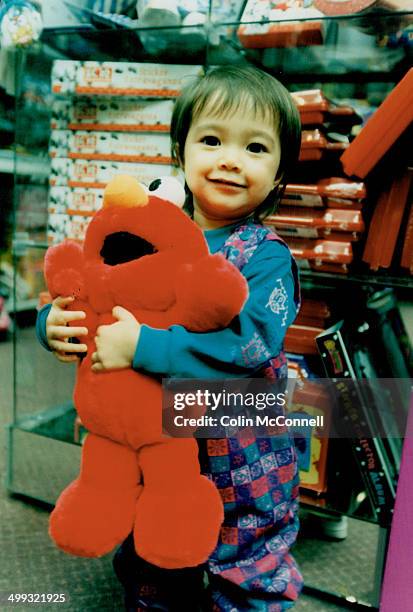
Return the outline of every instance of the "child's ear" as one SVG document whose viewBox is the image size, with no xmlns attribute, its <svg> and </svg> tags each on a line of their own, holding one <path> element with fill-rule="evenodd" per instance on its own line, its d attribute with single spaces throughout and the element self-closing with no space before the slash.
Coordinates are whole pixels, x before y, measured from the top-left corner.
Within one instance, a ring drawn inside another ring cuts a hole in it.
<svg viewBox="0 0 413 612">
<path fill-rule="evenodd" d="M 280 173 L 282 174 L 276 176 L 274 180 L 274 189 L 278 187 L 282 181 L 283 179 L 284 173 Z"/>
</svg>

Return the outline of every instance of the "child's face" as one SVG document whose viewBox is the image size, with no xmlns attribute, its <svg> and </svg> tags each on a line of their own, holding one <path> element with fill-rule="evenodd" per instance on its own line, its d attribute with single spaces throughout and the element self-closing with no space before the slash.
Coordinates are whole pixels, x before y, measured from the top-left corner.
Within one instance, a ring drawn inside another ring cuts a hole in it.
<svg viewBox="0 0 413 612">
<path fill-rule="evenodd" d="M 194 219 L 203 229 L 211 229 L 235 222 L 254 211 L 265 199 L 278 182 L 276 177 L 280 162 L 280 142 L 272 120 L 255 113 L 247 107 L 220 116 L 205 110 L 193 120 L 186 140 L 184 152 L 184 169 L 187 184 L 193 195 Z"/>
</svg>

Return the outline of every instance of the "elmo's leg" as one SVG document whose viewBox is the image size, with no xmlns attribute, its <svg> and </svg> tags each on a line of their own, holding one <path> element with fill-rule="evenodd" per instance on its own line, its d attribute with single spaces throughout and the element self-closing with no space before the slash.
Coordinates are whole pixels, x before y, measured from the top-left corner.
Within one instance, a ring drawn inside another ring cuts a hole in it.
<svg viewBox="0 0 413 612">
<path fill-rule="evenodd" d="M 163 442 L 143 447 L 139 454 L 139 463 L 142 469 L 145 486 L 141 495 L 137 502 L 134 535 L 136 551 L 143 559 L 157 566 L 172 569 L 195 566 L 207 560 L 217 544 L 220 527 L 223 520 L 223 505 L 219 494 L 214 484 L 200 473 L 198 458 L 198 447 L 195 439 L 178 439 L 168 438 Z"/>
<path fill-rule="evenodd" d="M 87 557 L 98 557 L 109 552 L 126 538 L 133 528 L 136 501 L 141 491 L 141 474 L 138 464 L 136 451 L 107 439 L 89 433 L 85 440 L 82 453 L 82 463 L 79 477 L 68 486 L 60 496 L 50 518 L 49 532 L 58 547 L 71 554 Z"/>
</svg>

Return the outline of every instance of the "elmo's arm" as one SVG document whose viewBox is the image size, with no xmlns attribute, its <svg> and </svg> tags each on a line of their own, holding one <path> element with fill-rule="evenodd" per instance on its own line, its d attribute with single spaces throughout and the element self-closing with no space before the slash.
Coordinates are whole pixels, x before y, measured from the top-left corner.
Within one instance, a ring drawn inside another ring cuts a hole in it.
<svg viewBox="0 0 413 612">
<path fill-rule="evenodd" d="M 75 327 L 86 327 L 92 336 L 97 325 L 97 320 L 96 316 L 89 306 L 84 273 L 84 262 L 82 248 L 76 241 L 66 240 L 60 244 L 49 248 L 46 253 L 44 263 L 44 273 L 48 289 L 54 301 L 56 297 L 74 297 L 73 301 L 65 306 L 65 310 L 84 312 L 84 319 L 71 320 L 68 316 L 67 325 Z M 38 335 L 44 345 L 47 341 L 46 327 L 49 311 L 40 326 L 41 331 Z M 59 316 L 54 318 L 59 321 Z M 81 342 L 86 341 L 82 337 Z"/>
<path fill-rule="evenodd" d="M 206 256 L 193 264 L 184 265 L 178 276 L 176 288 L 177 302 L 178 307 L 182 313 L 186 328 L 192 331 L 202 331 L 218 329 L 226 327 L 236 315 L 240 313 L 248 297 L 248 284 L 237 268 L 220 254 Z"/>
<path fill-rule="evenodd" d="M 83 301 L 87 297 L 83 274 L 83 254 L 82 247 L 76 242 L 70 240 L 66 240 L 60 244 L 49 248 L 46 253 L 44 263 L 44 272 L 47 286 L 52 298 L 59 296 L 72 296 Z"/>
</svg>

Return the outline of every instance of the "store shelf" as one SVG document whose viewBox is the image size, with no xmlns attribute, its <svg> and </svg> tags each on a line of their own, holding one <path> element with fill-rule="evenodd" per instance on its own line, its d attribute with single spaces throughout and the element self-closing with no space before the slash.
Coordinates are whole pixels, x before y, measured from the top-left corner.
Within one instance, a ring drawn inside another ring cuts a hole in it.
<svg viewBox="0 0 413 612">
<path fill-rule="evenodd" d="M 300 276 L 303 287 L 306 288 L 317 287 L 321 285 L 334 286 L 345 284 L 352 284 L 398 288 L 409 289 L 413 289 L 413 276 L 388 274 L 384 272 L 370 273 L 352 273 L 344 275 L 334 274 L 323 272 L 318 272 L 306 270 L 300 270 Z"/>
<path fill-rule="evenodd" d="M 17 175 L 26 175 L 28 176 L 35 175 L 47 177 L 50 171 L 50 163 L 48 159 L 39 159 L 38 157 L 31 155 L 26 155 L 18 154 L 17 158 L 12 150 L 0 150 L 0 173 L 12 174 L 16 172 Z"/>
</svg>

